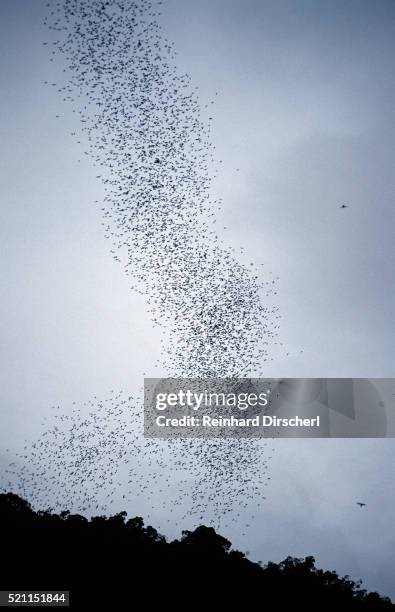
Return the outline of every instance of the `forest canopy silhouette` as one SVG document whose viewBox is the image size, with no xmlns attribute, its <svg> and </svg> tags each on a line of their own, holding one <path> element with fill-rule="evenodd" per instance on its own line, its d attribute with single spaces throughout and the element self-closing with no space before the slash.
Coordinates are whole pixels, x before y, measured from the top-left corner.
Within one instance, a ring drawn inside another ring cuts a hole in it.
<svg viewBox="0 0 395 612">
<path fill-rule="evenodd" d="M 177 605 L 190 602 L 218 600 L 223 604 L 238 601 L 247 602 L 258 596 L 264 606 L 274 601 L 277 606 L 286 605 L 322 608 L 340 606 L 347 610 L 391 610 L 395 608 L 389 599 L 361 588 L 361 583 L 339 575 L 335 572 L 318 569 L 312 556 L 301 559 L 289 557 L 277 564 L 270 562 L 263 566 L 248 559 L 245 554 L 231 548 L 231 542 L 217 533 L 212 527 L 200 526 L 193 531 L 183 531 L 180 539 L 170 542 L 153 527 L 144 525 L 142 517 L 127 518 L 126 511 L 109 517 L 97 516 L 90 519 L 67 511 L 57 514 L 47 511 L 35 512 L 27 501 L 12 492 L 0 495 L 0 531 L 2 546 L 2 560 L 1 589 L 31 590 L 70 590 L 70 607 L 79 607 L 94 603 L 135 603 L 142 595 L 149 601 Z"/>
</svg>

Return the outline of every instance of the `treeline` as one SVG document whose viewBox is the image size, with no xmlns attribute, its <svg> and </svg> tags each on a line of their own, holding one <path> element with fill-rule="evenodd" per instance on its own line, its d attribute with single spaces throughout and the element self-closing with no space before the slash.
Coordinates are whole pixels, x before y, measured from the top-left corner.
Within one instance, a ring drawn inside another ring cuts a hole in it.
<svg viewBox="0 0 395 612">
<path fill-rule="evenodd" d="M 71 607 L 85 609 L 91 605 L 107 605 L 110 610 L 119 605 L 135 608 L 155 604 L 186 608 L 198 603 L 209 606 L 255 603 L 262 609 L 287 606 L 298 609 L 338 609 L 364 611 L 394 610 L 392 602 L 374 592 L 368 593 L 348 577 L 340 577 L 336 572 L 316 569 L 314 557 L 299 559 L 289 557 L 278 564 L 271 562 L 264 566 L 252 562 L 241 552 L 231 549 L 231 543 L 212 528 L 201 526 L 192 531 L 183 531 L 181 539 L 169 542 L 152 527 L 144 525 L 143 519 L 139 517 L 128 519 L 123 512 L 111 517 L 94 517 L 89 520 L 82 516 L 68 513 L 35 512 L 25 500 L 12 493 L 0 494 L 0 526 L 1 558 L 0 589 L 29 590 L 69 590 Z"/>
</svg>

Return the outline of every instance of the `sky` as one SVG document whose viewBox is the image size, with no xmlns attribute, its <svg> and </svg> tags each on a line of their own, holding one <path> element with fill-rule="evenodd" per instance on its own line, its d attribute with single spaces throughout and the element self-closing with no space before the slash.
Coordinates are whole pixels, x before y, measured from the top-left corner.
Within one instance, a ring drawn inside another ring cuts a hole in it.
<svg viewBox="0 0 395 612">
<path fill-rule="evenodd" d="M 394 268 L 393 229 L 395 220 L 394 193 L 395 4 L 390 1 L 372 2 L 345 0 L 341 2 L 222 0 L 165 0 L 161 10 L 164 34 L 176 44 L 178 68 L 190 74 L 203 104 L 214 100 L 212 134 L 221 168 L 212 193 L 223 198 L 224 243 L 245 248 L 245 260 L 264 264 L 267 275 L 279 279 L 276 300 L 281 312 L 280 346 L 267 368 L 267 377 L 394 377 Z M 108 394 L 111 389 L 137 389 L 159 354 L 159 343 L 142 298 L 133 293 L 120 266 L 110 256 L 99 212 L 103 189 L 84 150 L 84 135 L 79 145 L 70 133 L 79 130 L 78 118 L 45 81 L 56 80 L 62 69 L 60 60 L 50 62 L 50 50 L 41 44 L 49 37 L 42 23 L 47 8 L 42 0 L 0 0 L 0 68 L 1 74 L 0 131 L 3 153 L 0 163 L 0 228 L 2 293 L 0 316 L 2 322 L 0 432 L 0 448 L 20 449 L 24 438 L 33 439 L 42 431 L 42 420 L 54 406 Z M 362 579 L 367 587 L 395 597 L 392 569 L 394 565 L 393 493 L 394 440 L 278 440 L 274 448 L 266 506 L 257 516 L 254 534 L 223 533 L 243 550 L 250 550 L 251 558 L 276 561 L 288 555 L 315 555 L 320 565 Z M 360 498 L 368 504 L 361 512 L 355 504 Z M 0 466 L 6 462 L 0 451 Z"/>
</svg>

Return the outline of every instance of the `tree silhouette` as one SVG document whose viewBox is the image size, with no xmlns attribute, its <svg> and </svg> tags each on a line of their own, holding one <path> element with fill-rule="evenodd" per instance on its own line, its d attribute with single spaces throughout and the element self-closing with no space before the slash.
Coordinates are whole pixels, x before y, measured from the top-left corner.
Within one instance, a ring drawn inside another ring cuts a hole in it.
<svg viewBox="0 0 395 612">
<path fill-rule="evenodd" d="M 72 515 L 67 511 L 57 514 L 47 511 L 34 512 L 27 501 L 12 493 L 0 494 L 0 526 L 2 571 L 0 575 L 0 588 L 20 590 L 69 590 L 71 607 L 84 610 L 90 605 L 124 606 L 135 607 L 138 601 L 184 608 L 193 603 L 229 605 L 238 602 L 246 605 L 254 600 L 260 602 L 262 608 L 271 609 L 283 606 L 317 610 L 340 607 L 346 610 L 369 611 L 393 610 L 394 606 L 389 599 L 361 589 L 361 583 L 352 581 L 349 576 L 339 577 L 337 573 L 316 568 L 314 557 L 309 556 L 303 559 L 288 557 L 279 564 L 270 562 L 263 567 L 248 560 L 242 552 L 231 549 L 231 542 L 217 533 L 212 527 L 201 526 L 192 531 L 183 531 L 181 539 L 169 542 L 151 526 L 146 527 L 141 517 L 127 519 L 126 513 L 122 512 L 110 517 L 99 516 L 88 519 L 80 515 Z"/>
</svg>

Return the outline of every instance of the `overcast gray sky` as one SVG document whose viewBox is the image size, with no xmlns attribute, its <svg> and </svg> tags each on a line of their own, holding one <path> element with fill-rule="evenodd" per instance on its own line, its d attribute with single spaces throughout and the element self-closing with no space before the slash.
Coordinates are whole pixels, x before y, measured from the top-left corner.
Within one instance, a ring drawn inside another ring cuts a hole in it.
<svg viewBox="0 0 395 612">
<path fill-rule="evenodd" d="M 213 99 L 213 135 L 218 158 L 224 160 L 213 192 L 223 198 L 224 241 L 233 246 L 245 245 L 246 259 L 265 264 L 266 271 L 279 279 L 277 300 L 282 316 L 280 339 L 284 344 L 268 367 L 267 376 L 394 377 L 394 199 L 394 108 L 395 6 L 392 1 L 222 0 L 164 0 L 162 19 L 165 34 L 177 44 L 179 69 L 187 71 L 199 87 L 202 103 Z M 0 446 L 20 448 L 23 438 L 33 439 L 41 430 L 41 422 L 52 406 L 108 394 L 110 389 L 137 389 L 159 353 L 158 337 L 152 327 L 142 298 L 130 292 L 127 278 L 109 255 L 109 244 L 104 240 L 98 203 L 104 192 L 84 151 L 84 136 L 79 146 L 69 133 L 79 131 L 78 120 L 53 89 L 43 84 L 59 77 L 60 61 L 49 62 L 50 51 L 41 45 L 48 37 L 42 22 L 46 4 L 40 0 L 0 0 L 1 133 L 2 153 L 0 172 L 2 298 L 0 304 L 2 328 Z M 253 558 L 278 560 L 287 555 L 315 555 L 321 565 L 364 579 L 367 586 L 395 596 L 393 581 L 394 553 L 394 440 L 283 440 L 276 443 L 267 503 L 249 537 L 233 531 L 224 534 L 243 550 L 250 550 Z M 361 498 L 369 503 L 362 513 L 354 503 Z"/>
</svg>

